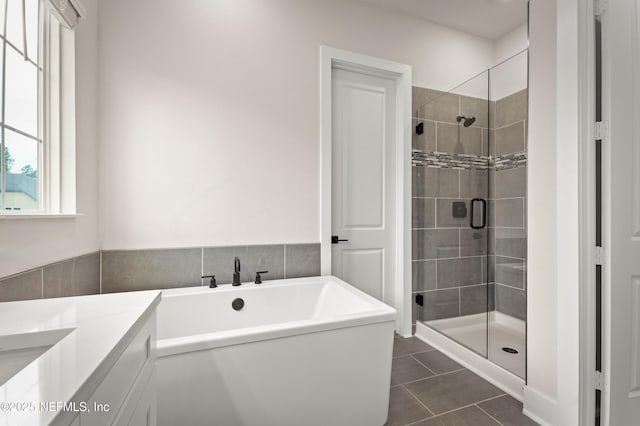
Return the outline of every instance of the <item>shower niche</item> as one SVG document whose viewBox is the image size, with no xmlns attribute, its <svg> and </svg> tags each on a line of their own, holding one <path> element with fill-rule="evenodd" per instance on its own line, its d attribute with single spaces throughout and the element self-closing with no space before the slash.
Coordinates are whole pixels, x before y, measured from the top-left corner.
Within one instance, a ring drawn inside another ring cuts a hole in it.
<svg viewBox="0 0 640 426">
<path fill-rule="evenodd" d="M 413 88 L 412 216 L 412 257 L 413 319 L 442 334 L 522 378 L 526 377 L 526 188 L 528 95 L 527 88 L 527 54 L 525 50 L 447 92 L 417 87 Z"/>
</svg>

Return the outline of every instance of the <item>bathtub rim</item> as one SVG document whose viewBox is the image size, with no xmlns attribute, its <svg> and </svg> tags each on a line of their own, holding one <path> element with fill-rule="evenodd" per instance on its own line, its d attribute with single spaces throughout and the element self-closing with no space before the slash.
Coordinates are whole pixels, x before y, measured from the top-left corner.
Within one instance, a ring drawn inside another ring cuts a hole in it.
<svg viewBox="0 0 640 426">
<path fill-rule="evenodd" d="M 228 346 L 270 340 L 345 328 L 364 326 L 384 322 L 396 322 L 397 311 L 391 307 L 334 276 L 317 276 L 313 277 L 275 280 L 266 281 L 262 284 L 244 283 L 241 288 L 229 286 L 213 289 L 204 286 L 168 289 L 162 291 L 162 299 L 168 299 L 213 292 L 224 293 L 242 290 L 251 291 L 268 287 L 284 287 L 318 283 L 330 281 L 334 282 L 353 294 L 362 298 L 371 305 L 372 309 L 351 314 L 338 315 L 324 319 L 309 319 L 271 324 L 237 329 L 162 339 L 158 338 L 157 343 L 157 354 L 158 358 L 185 353 L 213 349 Z"/>
</svg>

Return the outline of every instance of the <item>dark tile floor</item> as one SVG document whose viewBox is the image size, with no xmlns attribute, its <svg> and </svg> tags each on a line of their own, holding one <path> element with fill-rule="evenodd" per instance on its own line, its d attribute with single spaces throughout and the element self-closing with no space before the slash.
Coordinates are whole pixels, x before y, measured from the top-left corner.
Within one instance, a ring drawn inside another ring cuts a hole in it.
<svg viewBox="0 0 640 426">
<path fill-rule="evenodd" d="M 534 426 L 538 424 L 522 414 L 522 404 L 513 398 L 438 351 L 414 337 L 408 339 L 397 337 L 394 342 L 389 411 L 387 426 Z"/>
</svg>

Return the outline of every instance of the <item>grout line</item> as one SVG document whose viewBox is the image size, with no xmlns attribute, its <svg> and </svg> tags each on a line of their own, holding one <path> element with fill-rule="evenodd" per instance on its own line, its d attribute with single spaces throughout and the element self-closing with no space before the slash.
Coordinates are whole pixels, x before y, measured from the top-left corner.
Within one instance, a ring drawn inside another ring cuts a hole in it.
<svg viewBox="0 0 640 426">
<path fill-rule="evenodd" d="M 408 383 L 413 383 L 413 382 L 422 380 L 428 378 L 437 376 L 438 374 L 436 373 L 432 370 L 426 365 L 413 356 L 415 354 L 411 354 L 410 357 L 417 362 L 431 373 L 431 376 L 425 377 L 411 381 L 403 383 L 403 384 Z M 429 351 L 419 352 L 421 353 L 432 352 L 436 349 L 433 349 Z"/>
<path fill-rule="evenodd" d="M 467 228 L 456 226 L 446 226 L 444 227 L 425 228 L 415 227 L 411 228 L 412 231 L 421 230 L 446 230 L 461 229 L 466 230 L 471 228 Z M 491 229 L 498 230 L 496 229 L 517 230 L 527 230 L 526 226 L 515 227 L 499 226 L 491 226 L 487 229 Z"/>
<path fill-rule="evenodd" d="M 481 407 L 476 402 L 475 406 L 487 415 L 492 419 L 497 422 L 500 426 L 505 426 L 499 420 L 494 417 L 489 413 Z"/>
<path fill-rule="evenodd" d="M 101 249 L 99 252 L 99 294 L 103 294 L 103 257 L 102 259 L 103 252 Z"/>
<path fill-rule="evenodd" d="M 491 200 L 496 201 L 500 201 L 517 200 L 523 200 L 523 202 L 526 198 L 526 196 L 514 196 L 512 197 L 504 197 L 494 198 Z"/>
<path fill-rule="evenodd" d="M 418 379 L 404 383 L 402 384 L 405 385 L 415 383 L 421 381 L 430 379 L 447 375 L 449 374 L 467 370 L 465 367 L 458 369 L 443 373 L 435 374 L 432 376 L 426 377 L 419 379 Z M 421 363 L 419 364 L 421 364 L 426 367 L 427 366 Z"/>
<path fill-rule="evenodd" d="M 425 290 L 418 290 L 412 291 L 412 294 L 418 294 L 427 293 L 445 290 L 451 290 L 459 288 L 467 288 L 480 287 L 484 287 L 488 285 L 495 284 L 495 283 L 496 282 L 492 281 L 488 283 L 481 282 L 483 283 L 472 284 L 466 285 L 459 285 L 451 287 L 440 288 Z M 522 290 L 522 288 L 520 288 L 514 287 L 517 289 Z"/>
<path fill-rule="evenodd" d="M 412 381 L 406 382 L 407 383 L 411 383 L 428 378 L 437 376 L 440 375 L 436 373 L 432 370 L 425 364 L 413 356 L 414 354 L 409 355 L 417 362 L 422 366 L 432 373 L 432 375 L 428 377 L 426 377 Z M 419 353 L 433 352 L 436 349 L 431 349 L 433 350 L 420 352 Z"/>
<path fill-rule="evenodd" d="M 525 262 L 527 260 L 523 258 L 514 257 L 512 256 L 498 255 L 493 255 L 496 257 L 500 257 L 502 258 L 516 260 Z"/>
<path fill-rule="evenodd" d="M 495 284 L 496 285 L 498 285 L 509 288 L 516 290 L 524 291 L 525 289 L 502 283 L 496 281 Z"/>
<path fill-rule="evenodd" d="M 438 284 L 438 262 L 436 258 L 435 261 L 435 281 L 436 279 L 435 287 L 436 291 L 439 287 Z"/>
<path fill-rule="evenodd" d="M 469 404 L 435 415 L 435 418 L 460 410 L 471 407 L 476 406 L 481 403 L 487 402 L 504 396 L 508 394 L 504 393 L 490 398 L 489 398 Z"/>
<path fill-rule="evenodd" d="M 283 276 L 285 280 L 287 277 L 287 268 L 286 261 L 287 255 L 286 257 L 287 250 L 287 246 L 285 243 L 283 246 Z"/>
<path fill-rule="evenodd" d="M 430 417 L 434 417 L 435 415 L 424 402 L 423 402 L 407 388 L 403 385 L 401 385 L 410 396 L 414 398 L 417 402 L 425 408 L 430 415 Z M 423 420 L 425 419 L 420 419 Z"/>
</svg>

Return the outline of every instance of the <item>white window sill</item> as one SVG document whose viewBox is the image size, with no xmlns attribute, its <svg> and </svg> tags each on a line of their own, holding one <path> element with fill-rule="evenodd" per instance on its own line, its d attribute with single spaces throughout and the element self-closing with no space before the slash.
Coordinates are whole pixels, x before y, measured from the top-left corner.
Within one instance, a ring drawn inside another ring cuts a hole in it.
<svg viewBox="0 0 640 426">
<path fill-rule="evenodd" d="M 12 213 L 2 212 L 0 215 L 0 220 L 15 219 L 71 219 L 83 216 L 83 214 L 75 213 L 77 214 L 55 213 L 36 213 L 32 212 L 28 213 L 26 212 L 22 213 L 20 212 Z"/>
</svg>

